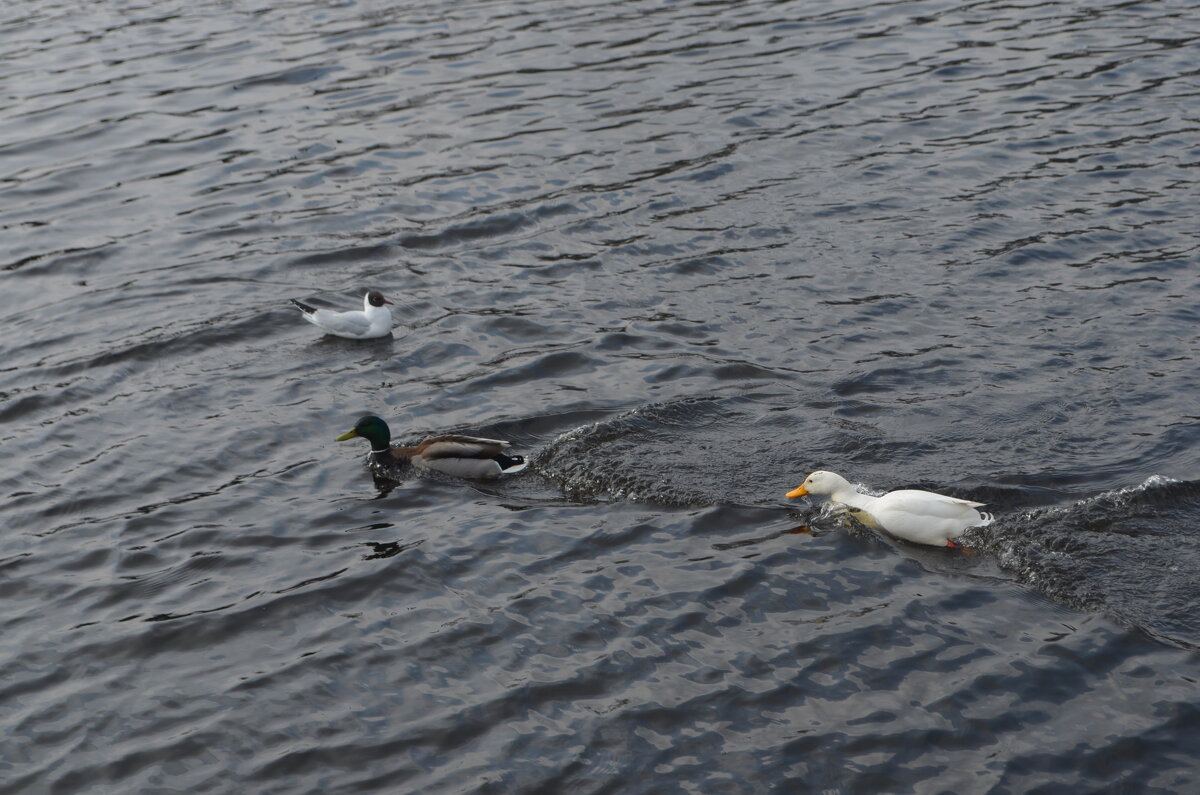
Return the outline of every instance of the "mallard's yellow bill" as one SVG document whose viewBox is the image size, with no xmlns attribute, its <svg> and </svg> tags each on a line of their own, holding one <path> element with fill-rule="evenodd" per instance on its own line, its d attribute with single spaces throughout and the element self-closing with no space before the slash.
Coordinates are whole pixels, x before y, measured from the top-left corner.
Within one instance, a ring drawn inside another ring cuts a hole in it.
<svg viewBox="0 0 1200 795">
<path fill-rule="evenodd" d="M 353 429 L 349 431 L 337 437 L 336 437 L 335 441 L 343 441 L 358 437 L 359 434 Z"/>
<path fill-rule="evenodd" d="M 795 498 L 805 496 L 808 494 L 807 490 L 802 485 L 787 493 L 786 496 L 788 498 Z"/>
</svg>

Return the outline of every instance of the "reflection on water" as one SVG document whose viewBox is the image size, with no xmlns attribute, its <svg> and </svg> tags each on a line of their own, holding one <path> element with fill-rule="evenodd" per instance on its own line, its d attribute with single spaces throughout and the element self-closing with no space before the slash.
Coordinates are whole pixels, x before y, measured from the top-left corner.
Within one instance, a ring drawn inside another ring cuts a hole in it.
<svg viewBox="0 0 1200 795">
<path fill-rule="evenodd" d="M 725 3 L 181 3 L 73 5 L 31 0 L 0 8 L 5 113 L 0 116 L 0 415 L 4 615 L 0 646 L 3 791 L 560 791 L 591 790 L 757 792 L 770 780 L 781 790 L 1020 792 L 1056 786 L 1184 791 L 1195 777 L 1186 729 L 1195 723 L 1198 431 L 1195 85 L 1196 4 Z M 986 501 L 1000 519 L 971 538 L 972 557 L 901 543 L 781 497 L 801 476 L 824 467 L 876 488 L 926 487 Z M 332 436 L 366 412 L 386 417 L 400 439 L 456 430 L 509 439 L 531 455 L 525 472 L 488 484 L 424 475 L 378 484 Z M 396 297 L 394 335 L 369 343 L 316 337 L 287 303 L 295 296 L 354 306 L 368 287 Z"/>
</svg>

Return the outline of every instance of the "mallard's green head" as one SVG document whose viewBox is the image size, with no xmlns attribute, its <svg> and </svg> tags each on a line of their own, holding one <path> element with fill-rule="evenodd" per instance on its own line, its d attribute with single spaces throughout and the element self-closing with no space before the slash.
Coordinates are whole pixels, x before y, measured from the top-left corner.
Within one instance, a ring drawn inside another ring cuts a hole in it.
<svg viewBox="0 0 1200 795">
<path fill-rule="evenodd" d="M 373 452 L 381 452 L 389 449 L 391 437 L 389 428 L 385 421 L 374 415 L 367 415 L 358 420 L 353 429 L 337 437 L 335 441 L 343 441 L 358 437 L 367 439 L 370 443 Z"/>
</svg>

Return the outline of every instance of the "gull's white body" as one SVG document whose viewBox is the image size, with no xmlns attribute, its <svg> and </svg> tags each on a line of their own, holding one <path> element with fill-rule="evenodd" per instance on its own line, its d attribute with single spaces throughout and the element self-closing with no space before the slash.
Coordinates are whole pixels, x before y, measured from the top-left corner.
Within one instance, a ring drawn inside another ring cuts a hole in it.
<svg viewBox="0 0 1200 795">
<path fill-rule="evenodd" d="M 390 311 L 386 305 L 372 306 L 369 293 L 363 299 L 363 310 L 340 312 L 321 308 L 315 309 L 299 302 L 293 301 L 301 310 L 304 319 L 331 335 L 351 339 L 369 339 L 387 336 L 392 331 L 393 319 Z"/>
<path fill-rule="evenodd" d="M 845 506 L 851 514 L 865 525 L 883 530 L 894 536 L 917 543 L 935 546 L 947 546 L 950 540 L 959 536 L 970 527 L 986 525 L 992 519 L 976 509 L 985 504 L 978 503 L 920 490 L 899 490 L 877 497 L 858 492 L 846 479 L 832 472 L 817 471 L 811 474 L 799 488 L 787 496 L 828 495 L 831 502 Z"/>
</svg>

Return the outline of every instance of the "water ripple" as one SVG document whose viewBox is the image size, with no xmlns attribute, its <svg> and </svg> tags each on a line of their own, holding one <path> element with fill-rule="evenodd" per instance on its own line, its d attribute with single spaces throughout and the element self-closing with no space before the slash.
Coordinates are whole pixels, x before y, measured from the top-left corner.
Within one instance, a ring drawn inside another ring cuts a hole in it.
<svg viewBox="0 0 1200 795">
<path fill-rule="evenodd" d="M 1195 722 L 1196 471 L 1200 471 L 1197 360 L 1196 4 L 828 3 L 375 3 L 77 5 L 31 0 L 1 8 L 0 226 L 6 245 L 0 264 L 0 477 L 3 791 L 307 791 L 397 789 L 410 792 L 911 790 L 1016 792 L 1060 788 L 1182 792 L 1195 788 L 1186 728 Z M 972 535 L 973 557 L 898 542 L 781 495 L 814 468 L 832 468 L 877 490 L 916 485 L 987 501 L 999 520 Z M 332 440 L 367 411 L 386 417 L 400 439 L 454 430 L 512 439 L 532 461 L 521 475 L 488 484 L 421 475 L 377 483 L 361 465 L 364 449 Z M 368 344 L 322 338 L 287 305 L 292 296 L 350 306 L 370 287 L 396 300 L 394 335 Z"/>
</svg>

